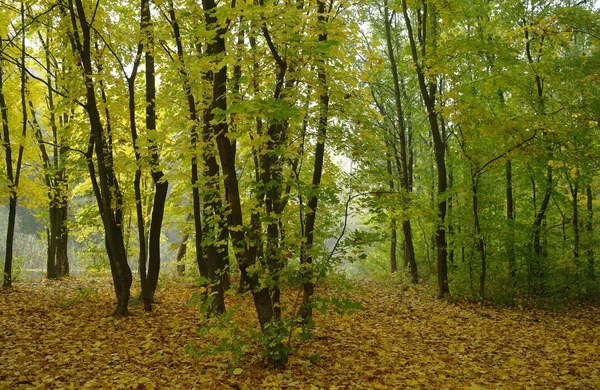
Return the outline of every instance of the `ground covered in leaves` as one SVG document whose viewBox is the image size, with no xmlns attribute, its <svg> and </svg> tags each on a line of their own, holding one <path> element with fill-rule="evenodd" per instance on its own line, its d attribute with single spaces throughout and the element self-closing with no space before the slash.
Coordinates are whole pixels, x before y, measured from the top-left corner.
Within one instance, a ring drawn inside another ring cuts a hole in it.
<svg viewBox="0 0 600 390">
<path fill-rule="evenodd" d="M 195 288 L 173 281 L 162 282 L 152 314 L 143 312 L 141 306 L 132 306 L 129 318 L 115 319 L 109 316 L 113 306 L 113 292 L 107 280 L 69 279 L 17 284 L 11 289 L 0 289 L 0 389 L 23 388 L 71 389 L 100 388 L 149 389 L 261 389 L 482 389 L 500 388 L 521 389 L 600 389 L 600 310 L 592 307 L 555 311 L 492 307 L 441 302 L 411 288 L 359 282 L 350 291 L 324 284 L 317 289 L 320 296 L 344 298 L 362 302 L 362 308 L 353 314 L 338 315 L 334 310 L 316 314 L 314 338 L 304 341 L 292 341 L 293 350 L 286 369 L 276 370 L 265 367 L 260 356 L 260 346 L 250 344 L 243 359 L 233 362 L 228 354 L 192 358 L 184 351 L 187 344 L 202 346 L 224 335 L 214 331 L 201 336 L 198 331 L 201 320 L 197 308 L 186 305 Z M 253 323 L 255 317 L 250 297 L 237 297 L 232 294 L 227 303 L 241 308 L 231 320 Z"/>
</svg>

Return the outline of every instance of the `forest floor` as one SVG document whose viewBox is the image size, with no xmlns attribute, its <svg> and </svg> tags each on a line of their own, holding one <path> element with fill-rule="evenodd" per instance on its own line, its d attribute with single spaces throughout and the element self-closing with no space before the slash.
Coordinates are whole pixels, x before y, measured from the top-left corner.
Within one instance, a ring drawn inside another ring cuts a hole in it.
<svg viewBox="0 0 600 390">
<path fill-rule="evenodd" d="M 260 347 L 251 344 L 244 357 L 233 364 L 228 354 L 192 358 L 184 351 L 187 344 L 201 346 L 223 335 L 217 331 L 200 337 L 198 329 L 201 321 L 198 308 L 185 305 L 195 288 L 172 281 L 163 282 L 157 294 L 153 312 L 145 314 L 140 306 L 133 306 L 128 318 L 114 319 L 109 315 L 113 307 L 113 292 L 108 280 L 91 281 L 83 278 L 70 278 L 65 280 L 18 283 L 10 289 L 0 289 L 0 389 L 84 389 L 88 388 L 161 389 L 410 389 L 600 389 L 600 310 L 595 307 L 582 307 L 559 311 L 498 307 L 442 302 L 412 288 L 368 282 L 356 282 L 351 290 L 322 284 L 317 288 L 318 295 L 362 301 L 362 307 L 352 314 L 339 315 L 332 309 L 315 315 L 314 338 L 294 343 L 287 367 L 282 370 L 266 368 L 260 356 Z M 227 298 L 230 306 L 240 306 L 230 321 L 256 322 L 250 296 L 237 297 L 233 294 Z"/>
</svg>

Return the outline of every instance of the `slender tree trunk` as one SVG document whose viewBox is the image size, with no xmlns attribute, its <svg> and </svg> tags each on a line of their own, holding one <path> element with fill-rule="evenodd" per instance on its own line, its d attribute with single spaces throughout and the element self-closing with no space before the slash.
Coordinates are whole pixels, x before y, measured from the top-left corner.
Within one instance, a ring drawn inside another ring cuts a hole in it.
<svg viewBox="0 0 600 390">
<path fill-rule="evenodd" d="M 541 242 L 542 228 L 544 224 L 547 210 L 550 201 L 552 188 L 552 167 L 548 166 L 546 178 L 547 180 L 547 187 L 539 211 L 534 207 L 535 213 L 533 227 L 533 248 L 535 260 L 534 271 L 534 276 L 536 280 L 536 284 L 543 282 L 544 275 L 544 267 L 543 260 L 545 256 L 545 251 L 543 243 Z M 535 73 L 535 84 L 537 95 L 535 100 L 537 115 L 546 116 L 546 110 L 544 98 L 544 83 L 542 78 L 539 74 Z M 542 53 L 543 45 L 539 45 L 535 50 L 532 56 L 531 41 L 529 35 L 530 32 L 528 27 L 524 28 L 525 48 L 525 53 L 527 60 L 530 65 L 540 61 Z M 535 183 L 534 185 L 534 195 L 535 193 Z M 543 287 L 542 283 L 539 287 Z"/>
<path fill-rule="evenodd" d="M 479 212 L 478 185 L 479 178 L 473 175 L 471 176 L 472 196 L 472 207 L 473 209 L 475 237 L 477 244 L 477 250 L 480 256 L 481 264 L 481 268 L 479 288 L 479 294 L 482 299 L 485 297 L 485 286 L 487 266 L 486 259 L 485 246 L 480 223 Z"/>
<path fill-rule="evenodd" d="M 151 306 L 158 282 L 160 267 L 160 247 L 162 223 L 164 216 L 165 204 L 168 191 L 168 182 L 160 167 L 159 145 L 156 136 L 156 91 L 154 49 L 154 41 L 150 7 L 150 0 L 141 0 L 141 25 L 145 35 L 144 45 L 145 59 L 146 103 L 146 129 L 148 133 L 151 174 L 155 189 L 150 225 L 148 255 L 148 269 L 147 275 L 140 274 L 142 285 L 142 292 L 144 299 L 144 307 L 145 311 L 151 311 Z"/>
<path fill-rule="evenodd" d="M 212 83 L 212 97 L 203 114 L 203 135 L 204 143 L 208 145 L 203 154 L 207 168 L 206 172 L 210 188 L 205 195 L 204 211 L 207 218 L 211 217 L 215 219 L 212 224 L 214 228 L 207 227 L 207 233 L 213 238 L 207 245 L 206 252 L 208 276 L 211 282 L 212 289 L 216 292 L 212 306 L 214 311 L 221 313 L 225 312 L 223 273 L 226 272 L 225 265 L 228 254 L 228 233 L 226 225 L 228 219 L 225 215 L 220 195 L 219 186 L 220 181 L 219 172 L 219 166 L 212 145 L 228 125 L 226 120 L 222 119 L 215 123 L 214 110 L 217 109 L 225 112 L 227 108 L 227 68 L 224 64 L 221 68 L 206 72 L 205 77 L 207 81 Z M 217 6 L 214 0 L 203 0 L 202 4 L 205 12 L 206 25 L 215 30 L 216 34 L 215 38 L 208 42 L 206 46 L 206 55 L 212 58 L 226 54 L 225 35 L 227 27 L 222 27 L 214 14 Z M 226 194 L 230 191 L 224 178 L 224 185 Z M 224 176 L 228 174 L 223 167 Z M 225 162 L 221 161 L 222 167 Z"/>
<path fill-rule="evenodd" d="M 141 158 L 140 147 L 137 141 L 138 137 L 137 132 L 136 116 L 135 97 L 135 80 L 137 75 L 137 71 L 139 63 L 139 54 L 141 50 L 140 45 L 131 75 L 128 79 L 129 117 L 130 129 L 136 162 L 136 167 L 133 184 L 134 188 L 135 203 L 139 250 L 138 259 L 138 263 L 140 278 L 140 283 L 142 287 L 142 300 L 144 296 L 146 274 L 147 250 L 146 230 L 142 196 L 141 191 L 141 178 L 142 174 L 141 167 L 142 163 Z"/>
<path fill-rule="evenodd" d="M 223 206 L 220 197 L 220 193 L 219 184 L 220 180 L 219 173 L 219 166 L 212 150 L 210 150 L 212 144 L 211 129 L 213 117 L 210 113 L 210 107 L 204 111 L 204 128 L 203 132 L 205 145 L 208 145 L 203 154 L 203 158 L 207 167 L 205 171 L 208 184 L 204 194 L 204 205 L 203 212 L 206 228 L 204 233 L 210 237 L 209 242 L 205 244 L 204 251 L 206 258 L 206 265 L 210 282 L 210 290 L 214 293 L 211 308 L 216 313 L 224 313 L 225 309 L 223 275 L 227 253 L 227 231 L 225 225 L 226 218 L 222 215 Z M 217 244 L 220 242 L 224 244 Z"/>
<path fill-rule="evenodd" d="M 193 211 L 195 230 L 195 236 L 196 258 L 201 276 L 209 280 L 211 290 L 215 293 L 212 298 L 211 310 L 216 313 L 221 313 L 225 312 L 224 289 L 224 281 L 228 279 L 226 266 L 228 254 L 228 233 L 225 222 L 224 209 L 220 198 L 219 181 L 219 166 L 212 147 L 215 135 L 213 110 L 216 106 L 215 101 L 221 98 L 218 94 L 223 91 L 215 91 L 216 84 L 222 82 L 226 88 L 226 80 L 218 80 L 220 71 L 215 72 L 211 70 L 207 71 L 204 78 L 213 85 L 213 95 L 204 111 L 202 119 L 203 123 L 202 134 L 205 147 L 201 154 L 206 165 L 206 174 L 208 181 L 208 189 L 204 194 L 204 204 L 201 203 L 199 184 L 199 173 L 197 157 L 198 153 L 197 146 L 199 134 L 198 129 L 198 117 L 195 98 L 192 91 L 190 80 L 185 64 L 185 59 L 179 26 L 172 1 L 169 1 L 169 10 L 180 66 L 179 71 L 183 78 L 183 87 L 187 100 L 190 119 L 193 123 L 191 135 L 192 157 L 191 171 L 193 194 Z M 218 28 L 217 37 L 213 42 L 207 44 L 205 55 L 215 55 L 223 37 L 218 34 L 225 33 Z M 216 19 L 212 13 L 212 9 L 206 9 L 216 4 L 207 4 L 203 2 L 206 12 L 206 22 L 211 28 L 215 28 Z M 179 254 L 183 257 L 186 248 L 182 243 Z M 207 244 L 203 246 L 203 241 L 206 235 L 211 237 Z M 206 224 L 201 223 L 203 218 Z"/>
<path fill-rule="evenodd" d="M 41 156 L 44 167 L 44 180 L 48 190 L 48 212 L 49 226 L 47 230 L 47 279 L 55 279 L 69 275 L 68 252 L 68 232 L 66 226 L 68 215 L 67 211 L 68 185 L 65 178 L 65 171 L 63 159 L 64 153 L 59 152 L 62 148 L 58 146 L 57 128 L 54 115 L 51 114 L 51 124 L 55 141 L 53 156 L 51 160 L 44 143 L 43 135 L 36 114 L 33 103 L 29 100 L 29 106 Z M 48 98 L 50 110 L 54 110 L 52 94 Z M 49 86 L 49 93 L 52 93 Z"/>
<path fill-rule="evenodd" d="M 189 238 L 189 233 L 185 233 L 181 238 L 180 244 L 178 250 L 176 257 L 176 263 L 177 265 L 176 272 L 178 276 L 183 276 L 186 270 L 186 266 L 183 262 L 183 259 L 187 251 L 187 242 Z M 191 219 L 192 215 L 188 213 L 184 218 L 185 222 L 187 222 Z"/>
<path fill-rule="evenodd" d="M 547 187 L 544 194 L 540 208 L 536 213 L 533 225 L 533 246 L 535 259 L 534 268 L 534 276 L 539 283 L 543 277 L 544 269 L 543 271 L 544 247 L 541 239 L 542 235 L 542 227 L 550 201 L 552 192 L 552 185 L 553 181 L 552 176 L 552 167 L 547 167 Z"/>
<path fill-rule="evenodd" d="M 282 157 L 280 151 L 286 141 L 288 124 L 286 118 L 269 118 L 266 128 L 266 141 L 263 148 L 264 152 L 260 157 L 261 171 L 261 177 L 259 190 L 264 198 L 265 214 L 270 217 L 266 222 L 265 248 L 264 253 L 265 262 L 272 276 L 270 287 L 271 302 L 274 316 L 270 326 L 278 330 L 270 337 L 277 338 L 281 327 L 280 287 L 280 274 L 285 264 L 286 259 L 281 252 L 281 237 L 280 222 L 284 204 L 283 195 Z M 271 37 L 269 29 L 263 23 L 261 30 L 263 36 L 276 63 L 276 72 L 273 99 L 277 101 L 284 101 L 286 90 L 292 80 L 288 76 L 288 63 L 280 54 Z M 288 358 L 285 353 L 279 357 L 274 355 L 275 359 L 271 363 L 275 365 L 281 365 Z M 284 344 L 278 342 L 273 351 L 280 351 Z"/>
<path fill-rule="evenodd" d="M 15 230 L 19 180 L 24 149 L 24 145 L 21 143 L 18 149 L 17 160 L 13 171 L 12 148 L 10 138 L 8 111 L 4 94 L 4 76 L 3 67 L 0 58 L 0 107 L 3 131 L 3 137 L 2 141 L 5 151 L 5 156 L 7 176 L 9 183 L 9 208 L 4 269 L 3 287 L 9 287 L 12 285 L 13 247 Z M 23 31 L 22 36 L 22 48 L 20 62 L 16 64 L 20 66 L 21 90 L 22 124 L 22 137 L 25 139 L 27 132 L 26 80 L 25 59 L 25 34 Z M 25 12 L 24 5 L 24 1 L 21 1 L 21 23 L 25 26 L 24 19 Z M 0 42 L 0 50 L 5 49 Z"/>
<path fill-rule="evenodd" d="M 455 196 L 449 196 L 447 202 L 448 227 L 447 234 L 447 244 L 448 246 L 447 257 L 451 267 L 455 266 L 454 265 L 454 259 L 455 255 L 454 244 L 455 236 L 453 216 L 454 204 L 454 200 Z M 449 169 L 448 176 L 448 187 L 451 189 L 454 185 L 454 180 L 453 171 Z"/>
<path fill-rule="evenodd" d="M 13 246 L 15 229 L 16 215 L 16 207 L 17 203 L 16 199 L 16 195 L 11 194 L 9 200 L 9 207 L 7 231 L 6 242 L 6 250 L 4 266 L 4 272 L 3 287 L 11 287 L 13 279 L 12 274 L 13 252 Z"/>
<path fill-rule="evenodd" d="M 579 170 L 577 170 L 576 176 L 573 181 L 569 180 L 569 188 L 571 193 L 572 199 L 572 207 L 573 213 L 572 222 L 574 239 L 573 254 L 574 260 L 577 265 L 579 263 L 580 251 L 580 240 L 579 217 L 578 201 L 579 191 Z"/>
<path fill-rule="evenodd" d="M 435 26 L 437 22 L 435 12 L 431 11 L 432 15 L 427 15 L 429 11 L 427 4 L 423 2 L 423 11 L 419 22 L 420 34 L 420 55 L 418 50 L 410 19 L 406 0 L 402 0 L 402 11 L 411 48 L 411 53 L 417 76 L 420 91 L 427 110 L 427 116 L 434 144 L 434 152 L 437 170 L 438 217 L 439 221 L 436 228 L 435 235 L 437 254 L 438 297 L 442 298 L 449 295 L 447 260 L 447 248 L 445 224 L 445 219 L 447 208 L 447 203 L 444 194 L 447 189 L 447 177 L 445 157 L 445 140 L 440 129 L 435 104 L 437 93 L 437 80 L 427 80 L 421 59 L 426 55 L 427 43 L 426 37 L 428 16 L 433 21 L 433 39 L 435 43 Z"/>
<path fill-rule="evenodd" d="M 512 181 L 512 163 L 508 158 L 505 165 L 506 169 L 506 215 L 508 227 L 507 254 L 509 277 L 514 280 L 516 277 L 516 267 L 514 226 L 515 213 L 514 212 L 513 186 Z"/>
<path fill-rule="evenodd" d="M 250 268 L 256 263 L 257 250 L 246 247 L 247 258 L 238 258 L 241 271 L 249 281 L 262 330 L 270 341 L 267 347 L 270 365 L 281 367 L 287 362 L 287 355 L 281 339 L 282 326 L 279 303 L 279 274 L 284 260 L 281 255 L 279 245 L 280 236 L 279 223 L 282 207 L 281 163 L 274 153 L 285 142 L 287 122 L 279 120 L 270 120 L 267 126 L 268 140 L 265 154 L 260 156 L 261 173 L 258 191 L 263 199 L 266 211 L 270 218 L 267 224 L 266 245 L 264 253 L 265 262 L 273 278 L 270 285 L 260 285 L 258 272 L 250 272 Z M 224 173 L 231 212 L 231 234 L 235 248 L 243 248 L 243 234 L 239 228 L 242 224 L 241 206 L 235 170 L 235 145 L 227 138 L 228 124 L 223 123 L 217 137 L 219 152 Z M 280 56 L 271 38 L 265 23 L 261 27 L 261 31 L 277 64 L 276 84 L 273 99 L 282 99 L 282 93 L 285 86 L 285 77 L 288 65 Z M 219 102 L 226 109 L 225 93 Z M 253 231 L 251 240 L 258 238 Z M 224 91 L 226 86 L 224 81 L 221 85 Z M 224 40 L 220 41 L 224 52 Z M 224 71 L 222 81 L 227 79 Z M 205 0 L 205 2 L 215 4 L 210 0 Z"/>
<path fill-rule="evenodd" d="M 588 276 L 591 280 L 595 280 L 595 267 L 593 237 L 593 202 L 591 185 L 589 183 L 586 187 L 587 218 L 586 228 L 588 235 L 588 248 L 587 252 L 588 264 Z"/>
<path fill-rule="evenodd" d="M 313 259 L 312 250 L 318 201 L 318 195 L 317 191 L 320 186 L 324 163 L 325 147 L 325 142 L 328 128 L 329 110 L 329 95 L 326 66 L 326 59 L 324 54 L 320 53 L 317 61 L 317 77 L 319 86 L 321 91 L 319 98 L 319 111 L 318 132 L 312 183 L 313 194 L 308 203 L 309 210 L 306 217 L 305 232 L 306 238 L 300 261 L 304 268 L 303 295 L 303 302 L 299 314 L 305 321 L 312 316 L 312 308 L 310 300 L 314 292 L 314 284 L 312 280 L 314 276 L 312 268 Z M 329 17 L 326 13 L 326 2 L 323 0 L 317 0 L 318 23 L 323 32 L 318 35 L 318 42 L 325 43 L 328 39 L 327 28 L 327 24 Z"/>
<path fill-rule="evenodd" d="M 190 149 L 192 157 L 190 161 L 191 169 L 191 179 L 194 228 L 194 244 L 196 251 L 196 259 L 200 275 L 204 278 L 208 278 L 208 268 L 204 256 L 202 245 L 203 236 L 202 209 L 200 197 L 199 182 L 198 155 L 198 142 L 199 138 L 198 125 L 198 118 L 195 98 L 192 91 L 189 76 L 187 71 L 179 24 L 175 13 L 173 1 L 169 0 L 169 11 L 173 33 L 177 49 L 177 55 L 179 63 L 179 72 L 183 80 L 183 88 L 188 105 L 189 118 L 191 123 L 190 136 Z"/>
<path fill-rule="evenodd" d="M 187 242 L 189 238 L 189 234 L 187 233 L 182 236 L 181 240 L 176 257 L 176 272 L 178 276 L 182 276 L 185 274 L 186 268 L 185 263 L 183 263 L 183 258 L 184 258 L 187 251 Z"/>
<path fill-rule="evenodd" d="M 99 209 L 105 230 L 105 243 L 111 267 L 117 300 L 117 306 L 113 315 L 124 316 L 128 314 L 129 291 L 132 279 L 131 271 L 127 262 L 122 230 L 121 196 L 115 177 L 111 152 L 112 148 L 108 141 L 110 134 L 105 130 L 101 120 L 97 102 L 93 72 L 91 46 L 91 28 L 85 14 L 85 9 L 82 0 L 69 1 L 69 15 L 71 19 L 73 48 L 82 68 L 86 95 L 85 107 L 90 123 L 90 142 L 87 155 L 88 167 Z M 96 170 L 92 156 L 93 151 L 96 156 L 98 175 L 96 177 Z M 116 204 L 116 210 L 112 207 Z"/>
<path fill-rule="evenodd" d="M 250 244 L 245 247 L 246 252 L 244 258 L 238 256 L 238 261 L 240 268 L 240 279 L 239 292 L 251 291 L 253 285 L 256 285 L 258 279 L 253 275 L 249 274 L 247 269 L 259 259 L 264 258 L 264 250 L 261 217 L 261 211 L 264 207 L 264 194 L 259 190 L 255 188 L 254 195 L 257 205 L 250 210 L 250 224 L 248 241 Z M 236 210 L 236 214 L 231 213 L 230 223 L 235 226 L 241 222 L 241 209 L 237 215 L 239 204 L 239 197 L 229 196 L 228 201 L 231 208 Z M 252 93 L 258 93 L 260 86 L 259 81 L 260 66 L 255 56 L 253 56 Z M 257 147 L 252 147 L 252 157 L 254 165 L 254 179 L 255 183 L 260 183 L 261 177 L 259 152 Z M 223 162 L 223 155 L 228 155 L 233 154 L 233 158 L 229 156 L 228 160 L 235 160 L 235 145 L 224 140 L 219 144 L 221 159 Z M 259 302 L 266 301 L 266 297 L 269 296 L 268 290 L 264 285 L 259 295 L 253 295 L 255 300 L 255 305 Z M 255 133 L 258 135 L 263 133 L 263 121 L 258 115 L 255 119 Z M 234 245 L 239 248 L 241 244 L 241 234 L 232 231 L 231 233 Z M 256 39 L 253 35 L 249 34 L 249 43 L 253 53 L 256 49 Z M 261 328 L 263 328 L 263 320 L 259 310 L 259 318 L 261 322 Z M 237 176 L 234 176 L 236 179 L 235 183 L 237 188 Z M 251 139 L 254 140 L 251 132 L 250 134 Z M 225 165 L 222 164 L 225 170 Z"/>
<path fill-rule="evenodd" d="M 68 237 L 69 237 L 67 224 L 68 218 L 68 183 L 66 175 L 65 161 L 65 151 L 62 146 L 54 146 L 54 164 L 55 172 L 54 183 L 52 187 L 53 195 L 50 206 L 54 210 L 49 214 L 53 216 L 50 222 L 50 229 L 54 231 L 55 239 L 54 257 L 55 277 L 60 278 L 68 276 L 70 272 L 68 256 Z M 54 125 L 52 125 L 54 134 L 58 133 L 57 132 Z M 54 119 L 51 113 L 51 121 Z M 55 136 L 55 142 L 59 138 Z"/>
<path fill-rule="evenodd" d="M 50 26 L 48 28 L 46 41 L 39 31 L 39 37 L 44 49 L 47 74 L 46 82 L 47 88 L 47 105 L 54 146 L 53 146 L 52 160 L 46 151 L 41 130 L 32 102 L 29 101 L 30 111 L 37 128 L 38 142 L 45 168 L 46 183 L 49 189 L 49 233 L 52 237 L 47 237 L 49 242 L 47 264 L 47 278 L 61 278 L 69 275 L 68 246 L 68 231 L 67 227 L 68 213 L 68 183 L 65 164 L 67 150 L 62 144 L 62 140 L 58 133 L 58 127 L 55 109 L 52 70 L 57 73 L 59 68 L 51 61 L 52 56 L 50 50 Z M 64 123 L 68 122 L 67 116 Z"/>
<path fill-rule="evenodd" d="M 393 78 L 396 122 L 400 141 L 401 179 L 401 186 L 403 199 L 402 203 L 403 207 L 403 216 L 409 207 L 409 201 L 412 190 L 409 177 L 408 159 L 406 129 L 402 100 L 401 88 L 398 71 L 392 39 L 391 26 L 392 21 L 389 14 L 387 0 L 384 3 L 384 11 L 387 51 Z M 412 228 L 410 220 L 404 216 L 402 220 L 402 228 L 404 236 L 404 250 L 405 260 L 408 264 L 410 269 L 412 283 L 418 283 L 418 273 L 412 236 Z"/>
<path fill-rule="evenodd" d="M 69 275 L 68 250 L 68 234 L 66 230 L 65 224 L 67 220 L 67 209 L 66 205 L 60 206 L 52 203 L 49 208 L 49 215 L 48 242 L 47 265 L 47 279 L 54 279 L 61 278 Z M 54 199 L 49 201 L 53 203 Z"/>
<path fill-rule="evenodd" d="M 391 273 L 397 273 L 397 226 L 396 221 L 393 217 L 390 222 L 390 261 Z"/>
<path fill-rule="evenodd" d="M 70 270 L 68 256 L 68 230 L 67 226 L 68 216 L 68 205 L 66 197 L 66 189 L 64 189 L 65 195 L 57 211 L 57 218 L 55 222 L 57 233 L 58 231 L 57 238 L 55 256 L 55 262 L 57 273 L 57 278 L 69 276 Z"/>
<path fill-rule="evenodd" d="M 141 299 L 146 310 L 147 294 L 147 264 L 148 254 L 145 217 L 144 214 L 141 188 L 142 166 L 141 148 L 138 143 L 138 139 L 136 118 L 135 85 L 144 44 L 140 42 L 137 47 L 137 52 L 134 61 L 133 68 L 129 77 L 127 77 L 128 87 L 128 103 L 130 130 L 136 163 L 136 167 L 133 184 L 134 188 L 135 203 L 138 239 L 139 250 L 138 257 L 138 268 L 140 280 L 141 294 Z M 140 9 L 140 26 L 143 31 L 144 23 L 143 9 Z M 143 0 L 140 7 L 145 7 Z"/>
<path fill-rule="evenodd" d="M 392 215 L 390 218 L 390 261 L 391 273 L 397 272 L 397 223 L 395 218 Z M 395 188 L 394 183 L 392 166 L 391 157 L 388 151 L 387 156 L 387 170 L 389 178 L 389 187 L 391 192 L 394 192 Z M 390 146 L 388 142 L 388 149 Z"/>
</svg>

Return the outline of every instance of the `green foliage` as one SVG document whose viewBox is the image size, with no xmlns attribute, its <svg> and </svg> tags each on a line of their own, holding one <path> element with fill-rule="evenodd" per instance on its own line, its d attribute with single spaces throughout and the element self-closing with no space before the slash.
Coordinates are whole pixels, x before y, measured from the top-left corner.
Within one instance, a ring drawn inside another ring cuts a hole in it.
<svg viewBox="0 0 600 390">
<path fill-rule="evenodd" d="M 195 294 L 188 302 L 188 305 L 198 305 L 203 319 L 200 325 L 199 332 L 200 336 L 210 339 L 211 341 L 201 347 L 197 347 L 188 344 L 185 347 L 186 352 L 191 356 L 196 357 L 218 355 L 225 355 L 232 364 L 242 359 L 248 353 L 252 351 L 251 339 L 255 339 L 259 336 L 254 329 L 252 323 L 242 323 L 236 319 L 242 309 L 240 306 L 234 307 L 230 307 L 228 311 L 220 316 L 209 315 L 210 301 Z"/>
<path fill-rule="evenodd" d="M 314 309 L 318 310 L 319 312 L 324 313 L 328 311 L 326 310 L 332 309 L 339 315 L 353 315 L 357 311 L 361 309 L 362 303 L 357 301 L 353 301 L 349 299 L 345 298 L 339 299 L 335 297 L 331 298 L 327 298 L 315 297 L 313 304 Z"/>
<path fill-rule="evenodd" d="M 57 307 L 62 309 L 71 307 L 76 305 L 82 302 L 89 301 L 97 301 L 99 292 L 95 280 L 92 280 L 83 285 L 82 285 L 75 289 L 67 292 L 62 291 L 60 296 L 58 298 L 56 304 Z"/>
<path fill-rule="evenodd" d="M 95 244 L 92 242 L 86 242 L 85 247 L 77 251 L 78 259 L 80 265 L 83 265 L 85 274 L 92 277 L 96 277 L 105 275 L 110 272 L 110 262 L 108 256 L 100 244 Z"/>
<path fill-rule="evenodd" d="M 283 318 L 266 324 L 264 330 L 260 331 L 254 322 L 248 321 L 247 308 L 240 305 L 229 307 L 227 312 L 217 316 L 211 311 L 212 295 L 207 295 L 205 288 L 201 287 L 199 292 L 193 294 L 186 304 L 199 308 L 201 321 L 198 334 L 209 341 L 202 346 L 186 345 L 186 352 L 191 356 L 195 357 L 219 355 L 226 356 L 232 365 L 252 353 L 260 355 L 266 362 L 277 361 L 287 356 L 292 350 L 294 346 L 314 337 L 314 325 L 311 318 L 305 323 L 296 313 L 298 308 L 296 304 L 292 308 L 282 307 Z M 361 302 L 353 301 L 347 298 L 327 297 L 315 297 L 311 302 L 313 309 L 323 314 L 330 310 L 341 316 L 351 316 L 361 308 Z M 314 356 L 315 362 L 319 356 Z"/>
<path fill-rule="evenodd" d="M 12 260 L 12 282 L 14 282 L 20 280 L 23 275 L 24 271 L 23 267 L 23 257 L 19 256 L 14 256 Z M 0 260 L 0 270 L 4 271 L 4 260 Z"/>
</svg>

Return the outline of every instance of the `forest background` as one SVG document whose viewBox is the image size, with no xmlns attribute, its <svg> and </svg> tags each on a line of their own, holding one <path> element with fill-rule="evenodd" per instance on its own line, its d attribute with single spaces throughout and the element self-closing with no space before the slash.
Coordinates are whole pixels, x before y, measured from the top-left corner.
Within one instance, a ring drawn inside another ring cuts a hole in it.
<svg viewBox="0 0 600 390">
<path fill-rule="evenodd" d="M 201 299 L 208 314 L 226 313 L 226 292 L 234 289 L 251 294 L 270 364 L 285 365 L 290 324 L 311 324 L 315 283 L 333 273 L 376 278 L 395 273 L 409 283 L 435 285 L 436 296 L 509 304 L 533 301 L 556 302 L 598 298 L 600 291 L 596 269 L 599 143 L 600 14 L 592 1 L 365 1 L 161 1 L 0 1 L 0 93 L 1 129 L 0 196 L 6 207 L 2 217 L 4 285 L 9 287 L 22 270 L 41 270 L 50 278 L 61 278 L 75 271 L 111 271 L 118 317 L 128 315 L 134 276 L 139 279 L 143 308 L 150 312 L 160 275 L 170 270 L 202 285 Z M 287 285 L 300 290 L 301 304 L 294 311 L 280 303 Z"/>
</svg>

